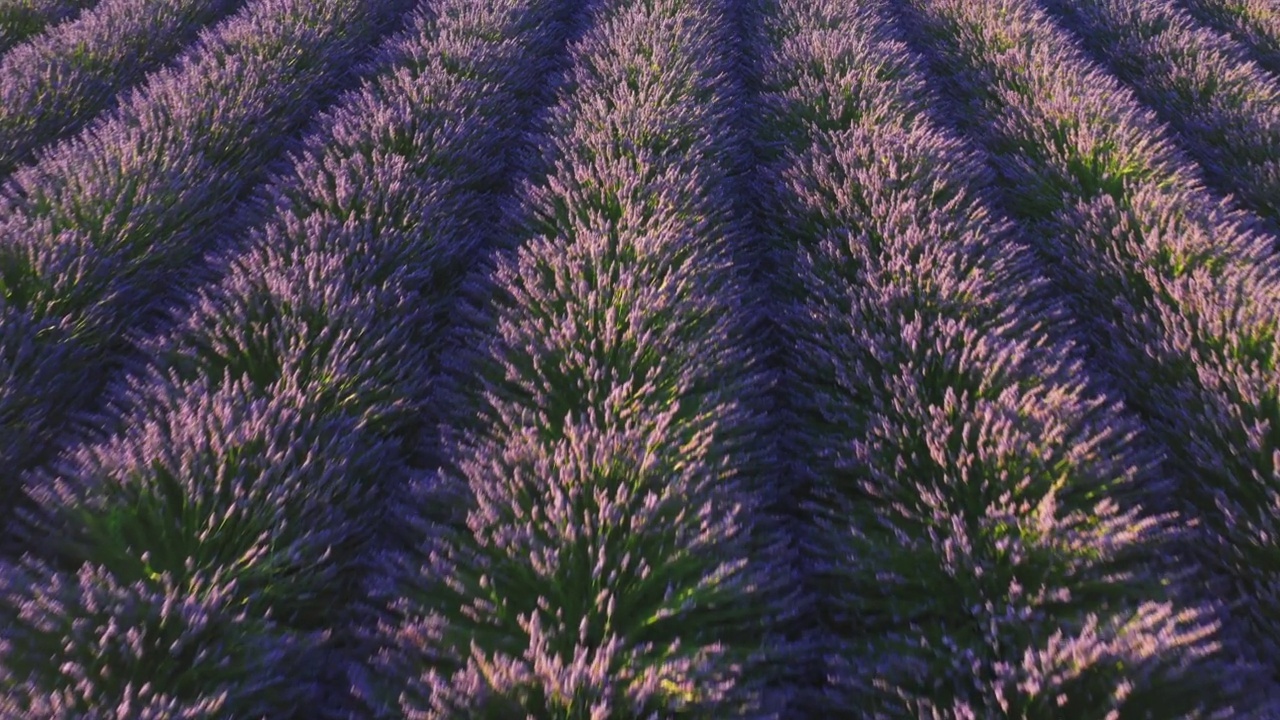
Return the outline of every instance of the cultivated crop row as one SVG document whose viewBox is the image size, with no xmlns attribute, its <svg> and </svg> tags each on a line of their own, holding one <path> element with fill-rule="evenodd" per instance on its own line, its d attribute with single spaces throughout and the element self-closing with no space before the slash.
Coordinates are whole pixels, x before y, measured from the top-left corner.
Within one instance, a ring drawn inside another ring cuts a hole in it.
<svg viewBox="0 0 1280 720">
<path fill-rule="evenodd" d="M 739 717 L 765 713 L 771 665 L 786 649 L 771 637 L 771 626 L 786 616 L 785 590 L 792 582 L 780 538 L 761 512 L 771 459 L 758 451 L 763 376 L 741 312 L 747 291 L 734 257 L 748 241 L 736 219 L 729 174 L 741 152 L 727 3 L 656 0 L 593 4 L 589 30 L 570 49 L 571 68 L 540 136 L 539 168 L 521 187 L 509 220 L 519 248 L 497 256 L 491 273 L 471 282 L 469 293 L 484 300 L 469 317 L 452 361 L 449 426 L 444 434 L 442 483 L 454 483 L 468 504 L 465 523 L 423 545 L 418 591 L 404 593 L 408 625 L 399 631 L 420 642 L 419 668 L 401 704 L 411 717 Z"/>
<path fill-rule="evenodd" d="M 1045 5 L 1079 33 L 1088 48 L 1106 61 L 1108 68 L 1180 135 L 1185 149 L 1196 159 L 1210 182 L 1239 196 L 1245 206 L 1273 222 L 1280 221 L 1280 80 L 1247 60 L 1237 43 L 1199 24 L 1171 0 L 1128 2 L 1121 0 L 1046 0 Z"/>
<path fill-rule="evenodd" d="M 1027 1 L 1010 0 L 978 4 L 952 0 L 915 0 L 908 4 L 917 44 L 932 52 L 934 71 L 950 80 L 957 119 L 990 153 L 1004 183 L 1005 205 L 1026 227 L 1056 284 L 1085 328 L 1089 346 L 1161 443 L 1185 515 L 1200 524 L 1195 544 L 1216 579 L 1211 590 L 1230 601 L 1242 635 L 1261 660 L 1274 664 L 1280 656 L 1280 605 L 1276 572 L 1278 516 L 1273 498 L 1280 489 L 1280 380 L 1277 359 L 1280 312 L 1274 239 L 1256 232 L 1257 221 L 1231 209 L 1202 187 L 1194 165 L 1172 147 L 1167 131 L 1111 78 L 1089 64 L 1059 28 Z"/>
<path fill-rule="evenodd" d="M 1229 34 L 1248 47 L 1257 61 L 1273 73 L 1280 77 L 1280 8 L 1268 0 L 1183 0 L 1182 4 L 1199 19 L 1222 32 Z"/>
<path fill-rule="evenodd" d="M 178 362 L 184 341 L 195 346 L 221 329 L 212 322 L 193 333 L 181 327 L 165 336 L 176 348 L 167 356 L 161 342 L 142 343 L 154 361 L 109 402 L 94 423 L 115 433 L 69 450 L 50 472 L 30 475 L 28 491 L 38 504 L 29 515 L 38 553 L 3 573 L 5 645 L 0 651 L 5 716 L 71 716 L 110 706 L 118 717 L 280 716 L 280 709 L 318 700 L 329 658 L 319 653 L 336 603 L 330 581 L 345 560 L 330 549 L 359 525 L 343 497 L 360 493 L 349 477 L 378 454 L 351 437 L 360 419 L 306 414 L 307 387 L 283 387 L 278 398 L 253 393 L 252 380 L 211 368 L 205 377 Z M 5 415 L 11 462 L 30 463 L 29 445 L 55 431 L 58 412 L 87 401 L 124 347 L 116 333 L 146 328 L 156 284 L 174 278 L 218 237 L 243 192 L 282 145 L 260 147 L 299 126 L 397 11 L 394 3 L 265 2 L 223 29 L 175 71 L 161 75 L 105 122 L 17 174 L 8 189 L 4 228 L 6 312 L 28 321 L 12 344 L 18 359 L 37 366 L 42 387 L 6 386 L 20 411 Z M 230 274 L 228 290 L 198 304 L 194 317 L 252 330 L 253 317 L 217 318 L 217 304 L 234 313 L 237 290 L 251 290 L 254 279 Z M 45 411 L 44 427 L 31 426 L 32 409 Z M 64 353 L 52 368 L 42 346 Z M 278 288 L 281 280 L 268 274 L 263 285 Z M 321 493 L 326 478 L 339 497 Z"/>
<path fill-rule="evenodd" d="M 812 533 L 805 544 L 820 595 L 812 633 L 822 646 L 826 684 L 813 716 L 831 718 L 855 706 L 876 717 L 1105 716 L 1110 713 L 1175 717 L 1211 703 L 1206 684 L 1215 671 L 1199 662 L 1215 650 L 1205 611 L 1171 604 L 1151 559 L 1166 549 L 1172 518 L 1153 516 L 1125 503 L 1139 486 L 1158 482 L 1149 459 L 1131 442 L 1139 430 L 1090 378 L 1030 253 L 979 190 L 990 183 L 982 159 L 929 118 L 934 103 L 906 49 L 892 39 L 883 3 L 780 1 L 768 19 L 765 124 L 773 129 L 780 156 L 770 169 L 778 193 L 775 232 L 789 287 L 781 323 L 789 337 L 788 390 L 797 418 L 798 451 L 807 461 Z"/>
<path fill-rule="evenodd" d="M 1253 0 L 151 0 L 0 1 L 0 718 L 695 718 L 1268 717 L 1280 708 L 1280 83 L 1274 62 L 1275 11 Z"/>
<path fill-rule="evenodd" d="M 0 53 L 30 37 L 38 34 L 48 26 L 73 17 L 83 9 L 94 5 L 97 0 L 0 0 Z"/>
<path fill-rule="evenodd" d="M 7 526 L 19 475 L 44 459 L 70 411 L 86 409 L 127 351 L 123 335 L 155 320 L 157 299 L 235 224 L 238 201 L 284 147 L 282 141 L 309 119 L 318 101 L 360 55 L 395 9 L 395 4 L 368 0 L 267 0 L 202 42 L 178 67 L 158 73 L 106 119 L 47 152 L 38 164 L 20 168 L 0 189 L 0 316 L 3 326 L 0 373 L 9 378 L 0 394 L 0 464 L 11 470 L 0 483 L 0 522 Z"/>
<path fill-rule="evenodd" d="M 77 129 L 120 100 L 119 94 L 190 44 L 198 31 L 239 5 L 241 0 L 197 0 L 176 3 L 171 0 L 103 0 L 99 5 L 0 57 L 0 177 L 8 174 L 20 163 L 30 159 L 35 150 Z"/>
<path fill-rule="evenodd" d="M 84 564 L 78 572 L 112 579 L 109 597 L 132 596 L 143 609 L 124 620 L 100 616 L 90 634 L 116 626 L 142 636 L 169 633 L 198 660 L 191 677 L 163 671 L 145 646 L 113 647 L 119 679 L 92 690 L 96 699 L 143 692 L 127 678 L 147 679 L 146 708 L 185 712 L 280 716 L 303 702 L 336 717 L 351 711 L 352 698 L 324 692 L 362 684 L 358 667 L 369 657 L 360 630 L 371 625 L 368 584 L 384 539 L 376 530 L 411 474 L 418 427 L 430 418 L 431 362 L 453 282 L 479 239 L 464 219 L 482 217 L 487 193 L 507 175 L 502 149 L 519 138 L 518 113 L 557 39 L 556 4 L 514 2 L 477 11 L 460 1 L 420 11 L 409 30 L 371 61 L 381 71 L 361 92 L 349 98 L 308 138 L 290 170 L 267 188 L 272 210 L 243 244 L 224 254 L 223 280 L 201 294 L 178 327 L 144 343 L 153 362 L 121 395 L 120 434 L 76 451 L 59 475 L 68 483 L 45 508 L 75 534 L 58 561 Z M 7 664 L 42 680 L 19 687 L 27 710 L 40 707 L 33 698 L 74 687 L 73 673 L 26 653 L 54 640 L 45 615 L 32 612 Z M 83 614 L 98 597 L 87 587 L 71 588 L 74 573 L 38 566 L 9 591 L 11 604 L 57 589 Z M 214 637 L 200 624 L 166 617 L 163 608 L 181 599 L 193 603 L 220 633 Z M 89 666 L 93 642 L 65 649 Z M 232 671 L 217 666 L 220 660 L 235 660 Z"/>
</svg>

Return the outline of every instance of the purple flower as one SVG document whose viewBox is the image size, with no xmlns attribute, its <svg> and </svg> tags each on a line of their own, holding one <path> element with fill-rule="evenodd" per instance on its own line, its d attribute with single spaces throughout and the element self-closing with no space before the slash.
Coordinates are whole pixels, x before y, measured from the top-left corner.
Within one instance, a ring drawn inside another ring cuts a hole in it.
<svg viewBox="0 0 1280 720">
<path fill-rule="evenodd" d="M 762 438 L 764 395 L 770 386 L 747 328 L 745 275 L 734 260 L 747 241 L 730 175 L 745 152 L 736 114 L 726 6 L 693 3 L 593 4 L 590 28 L 570 47 L 571 66 L 544 121 L 539 158 L 506 219 L 511 247 L 466 289 L 484 304 L 471 311 L 450 355 L 442 474 L 423 485 L 425 495 L 471 497 L 465 523 L 430 534 L 418 553 L 419 578 L 402 580 L 385 634 L 401 641 L 386 651 L 385 664 L 410 680 L 394 711 L 414 717 L 470 717 L 582 712 L 591 717 L 696 714 L 751 716 L 776 713 L 781 695 L 770 691 L 790 648 L 781 634 L 794 584 L 783 540 L 761 508 L 771 495 L 772 449 Z"/>
<path fill-rule="evenodd" d="M 0 54 L 32 36 L 36 36 L 49 26 L 73 17 L 83 9 L 94 5 L 97 0 L 7 0 L 0 4 Z"/>
<path fill-rule="evenodd" d="M 1096 368 L 1115 380 L 1152 432 L 1175 486 L 1164 503 L 1197 523 L 1185 550 L 1202 563 L 1196 584 L 1206 597 L 1226 597 L 1231 608 L 1222 637 L 1233 655 L 1274 665 L 1280 634 L 1271 559 L 1277 552 L 1273 495 L 1279 486 L 1273 429 L 1280 426 L 1275 355 L 1280 316 L 1275 239 L 1258 232 L 1257 220 L 1233 210 L 1201 186 L 1197 167 L 1172 147 L 1162 126 L 1117 81 L 1086 61 L 1068 36 L 1031 5 L 1009 2 L 975 4 L 948 0 L 919 0 L 904 11 L 913 40 L 928 51 L 933 71 L 952 80 L 957 121 L 989 151 L 1000 178 L 1006 205 L 1035 239 L 1039 257 L 1079 320 Z M 1256 680 L 1252 689 L 1265 695 L 1270 681 Z"/>
</svg>

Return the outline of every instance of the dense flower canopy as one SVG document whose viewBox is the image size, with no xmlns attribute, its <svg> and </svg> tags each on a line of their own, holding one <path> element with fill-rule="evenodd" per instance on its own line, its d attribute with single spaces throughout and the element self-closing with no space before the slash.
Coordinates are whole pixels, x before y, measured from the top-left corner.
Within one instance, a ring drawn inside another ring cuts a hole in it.
<svg viewBox="0 0 1280 720">
<path fill-rule="evenodd" d="M 1211 718 L 1275 716 L 1280 703 L 1280 8 L 1261 0 L 0 0 L 0 718 Z"/>
</svg>

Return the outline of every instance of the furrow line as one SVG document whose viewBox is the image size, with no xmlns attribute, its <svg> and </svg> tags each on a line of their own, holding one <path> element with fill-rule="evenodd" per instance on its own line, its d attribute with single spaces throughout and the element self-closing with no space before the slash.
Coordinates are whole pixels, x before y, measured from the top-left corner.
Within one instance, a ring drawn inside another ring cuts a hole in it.
<svg viewBox="0 0 1280 720">
<path fill-rule="evenodd" d="M 1229 602 L 1232 614 L 1222 636 L 1232 651 L 1274 669 L 1280 642 L 1280 540 L 1280 517 L 1275 510 L 1280 492 L 1280 362 L 1280 285 L 1274 237 L 1258 231 L 1257 220 L 1228 206 L 1203 188 L 1194 165 L 1178 151 L 1157 119 L 1111 76 L 1097 70 L 1049 17 L 1024 0 L 913 0 L 898 6 L 914 46 L 929 58 L 933 76 L 947 81 L 952 118 L 987 150 L 1002 182 L 1004 206 L 1025 227 L 1048 273 L 1084 330 L 1095 369 L 1112 377 L 1159 441 L 1167 469 L 1177 481 L 1172 496 L 1197 529 L 1193 546 L 1204 566 L 1203 592 Z M 1244 686 L 1263 694 L 1275 691 L 1274 679 L 1253 678 Z"/>
<path fill-rule="evenodd" d="M 14 46 L 44 31 L 47 27 L 72 18 L 85 9 L 94 5 L 99 0 L 0 0 L 0 53 L 4 53 Z"/>
<path fill-rule="evenodd" d="M 1280 228 L 1280 80 L 1254 64 L 1232 39 L 1199 25 L 1194 18 L 1171 0 L 1128 2 L 1124 0 L 1043 0 L 1039 2 L 1072 29 L 1084 46 L 1178 132 L 1187 152 L 1198 160 L 1212 185 L 1237 196 L 1242 206 L 1269 220 L 1273 231 Z"/>
<path fill-rule="evenodd" d="M 467 291 L 477 299 L 449 359 L 450 421 L 445 425 L 442 482 L 470 501 L 464 524 L 422 546 L 418 586 L 404 585 L 404 619 L 395 630 L 424 668 L 406 680 L 401 710 L 408 717 L 551 716 L 773 717 L 790 698 L 778 680 L 789 649 L 779 630 L 788 620 L 793 574 L 782 538 L 761 510 L 774 491 L 763 406 L 768 384 L 748 328 L 744 259 L 751 253 L 731 175 L 744 158 L 744 138 L 734 125 L 741 91 L 735 78 L 731 2 L 655 0 L 597 4 L 590 29 L 571 49 L 572 67 L 540 140 L 542 172 L 531 175 L 510 215 L 512 249 L 494 257 L 492 272 L 478 277 Z"/>
<path fill-rule="evenodd" d="M 161 321 L 167 301 L 187 290 L 165 284 L 192 275 L 225 232 L 243 222 L 243 200 L 285 148 L 362 57 L 368 47 L 407 7 L 403 0 L 267 0 L 210 35 L 176 67 L 161 71 L 101 122 L 47 152 L 38 164 L 20 168 L 0 188 L 0 387 L 0 462 L 9 472 L 0 483 L 0 533 L 12 535 L 11 517 L 23 475 L 51 459 L 59 443 L 81 431 L 72 422 L 79 412 L 92 411 L 107 378 L 114 376 L 132 354 L 129 335 Z"/>
<path fill-rule="evenodd" d="M 556 44 L 564 3 L 508 2 L 477 8 L 463 0 L 443 0 L 420 8 L 407 32 L 394 38 L 371 63 L 380 73 L 328 114 L 267 192 L 275 209 L 240 248 L 223 254 L 223 280 L 201 292 L 181 324 L 143 343 L 154 362 L 116 390 L 120 432 L 70 452 L 43 498 L 49 530 L 60 534 L 53 562 L 25 561 L 5 586 L 4 601 L 20 615 L 0 662 L 12 712 L 37 713 L 89 705 L 180 716 L 346 717 L 368 713 L 379 699 L 369 692 L 370 633 L 378 612 L 365 599 L 380 567 L 385 523 L 404 491 L 420 426 L 431 421 L 432 360 L 454 280 L 469 261 L 492 188 L 504 180 L 511 144 L 520 141 L 520 106 L 529 104 Z M 170 665 L 168 645 L 185 648 L 191 668 Z M 129 611 L 113 616 L 100 611 L 124 605 Z"/>
<path fill-rule="evenodd" d="M 241 6 L 245 0 L 191 0 L 176 3 L 171 0 L 103 0 L 98 6 L 10 51 L 0 59 L 0 179 L 12 172 L 21 163 L 28 162 L 39 148 L 73 132 L 121 101 L 121 94 L 151 71 L 160 68 L 195 39 L 199 31 Z"/>
</svg>

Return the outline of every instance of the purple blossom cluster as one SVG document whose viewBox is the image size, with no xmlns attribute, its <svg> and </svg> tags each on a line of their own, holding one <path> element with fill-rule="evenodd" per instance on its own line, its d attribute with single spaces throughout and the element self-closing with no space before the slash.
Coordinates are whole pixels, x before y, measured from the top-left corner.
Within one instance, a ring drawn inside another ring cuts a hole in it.
<svg viewBox="0 0 1280 720">
<path fill-rule="evenodd" d="M 1271 0 L 0 0 L 0 538 L 0 720 L 43 718 L 1211 718 L 1280 716 L 1280 88 L 1275 2 Z"/>
<path fill-rule="evenodd" d="M 347 717 L 359 707 L 341 689 L 366 684 L 360 666 L 370 659 L 370 575 L 379 569 L 379 521 L 399 503 L 398 489 L 414 472 L 416 439 L 429 417 L 435 335 L 476 238 L 465 220 L 484 216 L 489 188 L 507 176 L 506 143 L 517 140 L 518 117 L 505 116 L 546 70 L 544 59 L 556 40 L 556 4 L 494 3 L 483 9 L 459 2 L 428 6 L 369 63 L 379 71 L 360 91 L 344 99 L 302 143 L 291 167 L 259 194 L 273 210 L 243 243 L 219 255 L 222 279 L 198 294 L 176 326 L 141 342 L 151 363 L 115 393 L 114 436 L 76 448 L 32 491 L 48 517 L 45 527 L 64 536 L 51 563 L 26 560 L 23 575 L 2 594 L 17 627 L 0 653 L 0 686 L 11 699 L 0 714 L 118 708 L 114 717 L 282 716 L 298 705 L 330 717 Z M 197 662 L 182 672 L 159 666 L 157 642 L 172 643 Z M 64 613 L 86 617 L 70 644 L 62 640 Z M 92 659 L 109 652 L 109 675 Z"/>
<path fill-rule="evenodd" d="M 123 708 L 162 700 L 193 714 L 234 687 L 220 714 L 225 717 L 283 717 L 297 705 L 320 705 L 328 625 L 337 602 L 332 593 L 343 571 L 341 553 L 356 526 L 352 498 L 376 476 L 377 460 L 387 449 L 360 437 L 355 419 L 324 417 L 308 411 L 301 390 L 271 398 L 255 397 L 243 381 L 203 394 L 176 382 L 166 388 L 172 401 L 140 409 L 125 433 L 67 454 L 54 480 L 42 486 L 36 497 L 49 516 L 47 561 L 28 554 L 19 566 L 1 565 L 0 612 L 9 646 L 0 651 L 0 717 L 80 717 L 96 711 L 121 720 L 135 716 Z"/>
<path fill-rule="evenodd" d="M 1228 34 L 1249 48 L 1257 62 L 1280 78 L 1280 10 L 1271 0 L 1182 0 L 1182 5 L 1197 18 L 1218 30 Z"/>
<path fill-rule="evenodd" d="M 239 607 L 235 583 L 214 575 L 178 582 L 167 572 L 130 580 L 85 564 L 79 571 L 53 575 L 52 582 L 37 579 L 49 575 L 49 569 L 38 564 L 7 568 L 0 576 L 0 594 L 11 595 L 41 581 L 44 589 L 17 609 L 0 615 L 7 632 L 0 640 L 0 655 L 28 652 L 35 658 L 64 658 L 65 665 L 58 669 L 45 661 L 32 676 L 19 677 L 15 668 L 0 666 L 0 716 L 8 720 L 76 720 L 89 717 L 140 720 L 191 720 L 226 717 L 278 717 L 267 698 L 284 695 L 302 703 L 306 698 L 305 687 L 284 685 L 275 668 L 306 661 L 305 648 L 261 640 L 278 634 L 274 621 L 258 614 L 257 607 Z M 55 685 L 41 687 L 37 684 L 53 671 L 65 673 Z M 253 642 L 245 643 L 244 625 L 256 626 Z"/>
<path fill-rule="evenodd" d="M 95 4 L 100 0 L 0 0 L 0 54 L 25 40 L 41 32 L 47 27 L 72 18 L 84 9 Z"/>
<path fill-rule="evenodd" d="M 1107 63 L 1107 67 L 1179 134 L 1187 151 L 1196 158 L 1209 181 L 1237 195 L 1244 206 L 1275 223 L 1280 223 L 1280 79 L 1255 65 L 1232 39 L 1202 25 L 1171 0 L 1044 0 L 1044 4 L 1078 34 L 1087 48 Z"/>
<path fill-rule="evenodd" d="M 1019 1 L 914 0 L 903 7 L 915 44 L 928 52 L 934 72 L 950 81 L 952 116 L 989 151 L 1003 185 L 1004 205 L 1023 223 L 1048 273 L 1080 322 L 1097 367 L 1120 384 L 1126 399 L 1160 442 L 1167 469 L 1177 482 L 1172 499 L 1197 526 L 1193 548 L 1203 560 L 1202 588 L 1229 601 L 1235 621 L 1227 631 L 1245 654 L 1275 667 L 1280 654 L 1279 546 L 1280 444 L 1280 288 L 1274 238 L 1257 231 L 1257 222 L 1204 190 L 1194 165 L 1171 145 L 1168 131 L 1119 84 L 1087 61 L 1068 36 L 1030 3 Z"/>
<path fill-rule="evenodd" d="M 266 0 L 204 38 L 176 67 L 158 72 L 111 113 L 81 133 L 49 149 L 37 164 L 21 167 L 0 188 L 0 311 L 13 325 L 0 335 L 0 376 L 12 375 L 14 381 L 0 397 L 0 437 L 6 438 L 0 464 L 7 468 L 0 496 L 12 497 L 23 473 L 48 458 L 52 442 L 75 411 L 83 410 L 130 354 L 128 334 L 156 323 L 164 308 L 156 300 L 175 293 L 166 284 L 193 277 L 201 256 L 237 221 L 241 199 L 284 147 L 280 141 L 309 120 L 317 102 L 350 67 L 387 21 L 394 18 L 397 4 L 370 0 Z M 0 505 L 0 529 L 8 525 L 12 504 Z M 40 373 L 19 370 L 39 356 Z"/>
<path fill-rule="evenodd" d="M 935 104 L 909 51 L 893 38 L 886 3 L 779 0 L 767 4 L 761 122 L 778 154 L 765 170 L 774 193 L 771 232 L 786 284 L 781 321 L 788 349 L 784 385 L 809 489 L 804 508 L 813 526 L 804 542 L 806 566 L 820 589 L 812 632 L 822 651 L 825 680 L 809 707 L 812 717 L 837 717 L 859 707 L 860 717 L 1195 717 L 1230 709 L 1211 693 L 1222 678 L 1213 608 L 1171 602 L 1166 584 L 1178 576 L 1154 562 L 1179 532 L 1177 516 L 1146 513 L 1133 499 L 1167 486 L 1138 437 L 1140 427 L 1092 377 L 1031 253 L 983 194 L 991 175 L 979 155 L 940 127 L 929 114 Z"/>
<path fill-rule="evenodd" d="M 188 46 L 202 28 L 233 10 L 242 0 L 198 0 L 176 3 L 169 0 L 102 0 L 99 5 L 35 38 L 0 57 L 0 178 L 31 158 L 37 149 L 75 130 L 120 101 L 119 94 Z"/>
<path fill-rule="evenodd" d="M 406 582 L 397 636 L 410 642 L 402 664 L 418 668 L 400 698 L 400 712 L 409 717 L 772 717 L 786 691 L 771 692 L 787 648 L 775 629 L 787 618 L 794 575 L 783 540 L 760 508 L 775 491 L 761 432 L 767 380 L 743 315 L 749 288 L 735 259 L 748 242 L 730 173 L 741 160 L 746 145 L 734 122 L 739 103 L 729 3 L 657 0 L 592 4 L 588 27 L 569 49 L 571 65 L 545 118 L 538 153 L 504 223 L 516 239 L 466 289 L 474 303 L 446 361 L 450 376 L 439 493 L 451 492 L 467 503 L 464 521 L 441 529 L 421 545 L 417 588 Z"/>
</svg>

